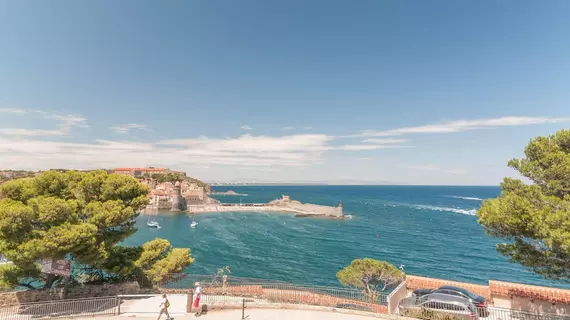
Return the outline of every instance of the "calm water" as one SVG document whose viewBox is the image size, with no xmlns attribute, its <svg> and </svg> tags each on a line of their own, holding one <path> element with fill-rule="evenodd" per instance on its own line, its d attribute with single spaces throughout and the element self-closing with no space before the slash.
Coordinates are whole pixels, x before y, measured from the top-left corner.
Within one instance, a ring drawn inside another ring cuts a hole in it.
<svg viewBox="0 0 570 320">
<path fill-rule="evenodd" d="M 157 237 L 166 238 L 176 247 L 190 247 L 196 262 L 186 271 L 201 274 L 213 274 L 217 268 L 228 265 L 235 276 L 282 280 L 290 282 L 338 286 L 335 273 L 356 258 L 368 257 L 388 261 L 398 266 L 403 264 L 406 272 L 410 274 L 485 284 L 492 279 L 541 285 L 562 286 L 562 284 L 543 280 L 519 266 L 509 262 L 495 251 L 496 240 L 486 235 L 474 214 L 483 199 L 497 196 L 501 191 L 496 187 L 377 186 L 272 186 L 268 187 L 216 187 L 216 191 L 232 190 L 249 195 L 245 197 L 220 196 L 223 202 L 266 202 L 287 194 L 299 201 L 327 205 L 335 205 L 342 201 L 346 214 L 354 215 L 354 220 L 337 221 L 294 217 L 288 214 L 262 213 L 219 213 L 203 214 L 196 217 L 199 224 L 196 229 L 189 228 L 190 218 L 185 214 L 168 214 L 157 218 L 163 228 L 157 230 L 146 228 L 146 216 L 138 217 L 139 230 L 126 244 L 139 244 Z"/>
</svg>

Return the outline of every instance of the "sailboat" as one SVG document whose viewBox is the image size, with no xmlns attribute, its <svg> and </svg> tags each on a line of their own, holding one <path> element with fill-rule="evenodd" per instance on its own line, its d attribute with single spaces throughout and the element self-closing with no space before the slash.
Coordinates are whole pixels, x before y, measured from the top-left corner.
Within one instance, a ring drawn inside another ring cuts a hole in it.
<svg viewBox="0 0 570 320">
<path fill-rule="evenodd" d="M 157 214 L 158 210 L 158 197 L 155 197 L 154 201 L 156 206 L 156 210 L 154 213 L 154 214 L 149 215 L 149 218 L 147 222 L 147 226 L 151 228 L 161 228 L 159 223 L 155 220 L 154 216 Z"/>
</svg>

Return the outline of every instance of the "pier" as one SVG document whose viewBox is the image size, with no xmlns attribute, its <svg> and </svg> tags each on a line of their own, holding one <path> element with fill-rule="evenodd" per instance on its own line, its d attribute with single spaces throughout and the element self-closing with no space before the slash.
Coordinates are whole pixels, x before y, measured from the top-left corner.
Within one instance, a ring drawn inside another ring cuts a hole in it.
<svg viewBox="0 0 570 320">
<path fill-rule="evenodd" d="M 281 199 L 275 200 L 268 203 L 220 203 L 222 202 L 205 204 L 188 205 L 187 209 L 191 213 L 222 212 L 276 212 L 293 213 L 298 217 L 320 217 L 334 219 L 344 219 L 344 214 L 342 204 L 335 206 L 330 206 L 302 203 L 300 201 L 292 200 L 287 195 L 283 195 Z"/>
</svg>

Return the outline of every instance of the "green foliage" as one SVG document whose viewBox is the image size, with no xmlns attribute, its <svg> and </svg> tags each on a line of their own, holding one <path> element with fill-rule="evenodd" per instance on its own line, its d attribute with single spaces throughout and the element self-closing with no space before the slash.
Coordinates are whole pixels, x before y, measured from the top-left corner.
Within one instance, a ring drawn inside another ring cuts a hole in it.
<svg viewBox="0 0 570 320">
<path fill-rule="evenodd" d="M 530 180 L 532 184 L 526 184 L 517 179 L 505 178 L 501 184 L 502 193 L 498 198 L 484 201 L 478 212 L 479 221 L 490 235 L 505 239 L 509 241 L 497 245 L 497 250 L 511 261 L 522 265 L 545 278 L 570 282 L 570 212 L 570 131 L 562 130 L 553 135 L 534 139 L 526 146 L 524 159 L 512 159 L 508 165 Z"/>
<path fill-rule="evenodd" d="M 337 274 L 337 278 L 343 286 L 351 286 L 363 290 L 370 298 L 373 303 L 376 299 L 378 291 L 384 291 L 388 288 L 392 287 L 404 280 L 405 274 L 395 266 L 385 261 L 380 261 L 368 258 L 367 258 L 353 260 L 350 265 L 341 270 Z"/>
<path fill-rule="evenodd" d="M 444 312 L 438 312 L 430 310 L 423 308 L 415 308 L 413 309 L 407 309 L 400 313 L 402 314 L 400 315 L 410 318 L 429 320 L 461 320 L 467 318 L 467 316 L 464 317 L 457 315 Z"/>
<path fill-rule="evenodd" d="M 132 278 L 142 274 L 154 279 L 171 272 L 179 272 L 193 262 L 189 249 L 172 249 L 168 241 L 159 239 L 149 242 L 138 248 L 124 248 L 116 245 L 136 232 L 135 222 L 138 212 L 148 204 L 148 187 L 129 176 L 110 174 L 104 171 L 79 172 L 75 171 L 58 172 L 48 171 L 34 177 L 7 181 L 0 186 L 0 251 L 12 264 L 0 265 L 0 286 L 15 286 L 21 283 L 23 279 L 43 280 L 47 286 L 53 284 L 54 276 L 48 281 L 39 271 L 37 261 L 44 259 L 55 259 L 69 258 L 86 270 L 91 278 L 96 274 L 112 278 Z"/>
<path fill-rule="evenodd" d="M 160 183 L 167 182 L 175 183 L 177 181 L 183 181 L 185 177 L 183 175 L 173 172 L 167 172 L 165 173 L 154 173 L 150 175 L 151 178 L 156 180 Z"/>
<path fill-rule="evenodd" d="M 168 172 L 164 173 L 152 173 L 154 174 L 144 173 L 141 177 L 155 179 L 158 183 L 169 182 L 174 183 L 177 181 L 187 181 L 191 183 L 194 183 L 199 186 L 205 189 L 207 193 L 211 192 L 211 186 L 198 179 L 185 176 L 179 173 L 173 172 Z"/>
</svg>

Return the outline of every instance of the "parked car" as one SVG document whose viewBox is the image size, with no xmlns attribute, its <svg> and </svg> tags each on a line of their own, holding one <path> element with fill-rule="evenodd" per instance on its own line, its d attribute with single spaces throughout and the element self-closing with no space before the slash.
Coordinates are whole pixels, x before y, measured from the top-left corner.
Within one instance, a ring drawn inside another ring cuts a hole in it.
<svg viewBox="0 0 570 320">
<path fill-rule="evenodd" d="M 413 296 L 419 297 L 423 296 L 427 294 L 433 294 L 435 293 L 451 295 L 462 297 L 470 300 L 475 307 L 477 307 L 479 317 L 489 317 L 489 312 L 487 308 L 487 304 L 486 299 L 482 297 L 465 289 L 459 287 L 449 286 L 443 286 L 437 289 L 421 289 L 413 291 Z"/>
<path fill-rule="evenodd" d="M 403 299 L 398 306 L 398 312 L 400 315 L 412 318 L 427 319 L 445 319 L 445 316 L 449 316 L 455 319 L 472 320 L 479 320 L 477 309 L 469 299 L 455 295 L 434 293 L 421 296 L 413 296 Z"/>
</svg>

